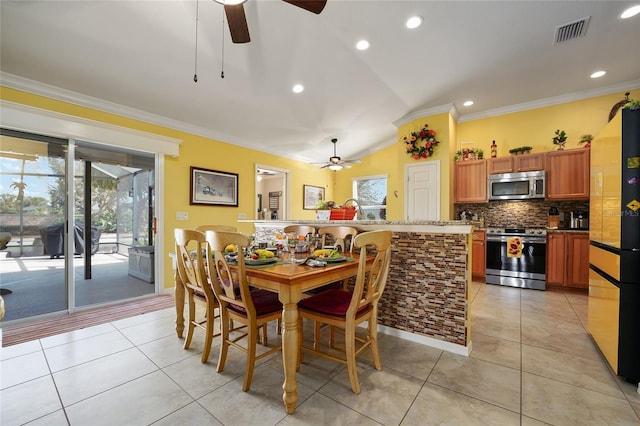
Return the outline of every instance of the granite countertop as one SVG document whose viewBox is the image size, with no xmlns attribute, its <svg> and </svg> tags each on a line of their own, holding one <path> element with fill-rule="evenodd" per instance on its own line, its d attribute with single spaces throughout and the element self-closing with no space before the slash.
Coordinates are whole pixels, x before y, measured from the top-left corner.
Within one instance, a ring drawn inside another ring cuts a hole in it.
<svg viewBox="0 0 640 426">
<path fill-rule="evenodd" d="M 588 234 L 590 230 L 586 229 L 577 229 L 563 228 L 559 228 L 555 229 L 547 228 L 547 233 L 569 233 L 584 234 Z"/>
<path fill-rule="evenodd" d="M 442 226 L 450 226 L 471 225 L 470 221 L 455 220 L 447 221 L 399 221 L 377 220 L 304 220 L 292 219 L 290 220 L 238 220 L 238 222 L 251 223 L 284 224 L 296 223 L 297 224 L 307 224 L 311 225 L 316 224 L 340 224 L 357 226 L 360 225 L 419 225 Z"/>
<path fill-rule="evenodd" d="M 403 221 L 375 220 L 300 220 L 292 219 L 290 220 L 238 220 L 238 222 L 251 223 L 258 227 L 274 227 L 290 225 L 290 224 L 315 226 L 324 225 L 331 226 L 342 225 L 351 226 L 363 231 L 368 231 L 382 229 L 390 230 L 396 232 L 412 232 L 425 233 L 448 234 L 470 234 L 474 226 L 468 221 L 455 220 L 447 221 Z"/>
</svg>

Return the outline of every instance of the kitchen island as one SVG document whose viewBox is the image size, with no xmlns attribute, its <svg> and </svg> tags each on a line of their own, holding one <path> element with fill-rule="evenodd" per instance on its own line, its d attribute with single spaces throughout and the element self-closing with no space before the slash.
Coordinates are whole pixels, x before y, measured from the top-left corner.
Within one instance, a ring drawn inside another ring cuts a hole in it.
<svg viewBox="0 0 640 426">
<path fill-rule="evenodd" d="M 328 226 L 352 226 L 361 232 L 384 229 L 393 231 L 391 266 L 387 285 L 379 305 L 378 324 L 381 332 L 425 344 L 459 354 L 468 355 L 471 351 L 470 314 L 469 290 L 471 278 L 471 237 L 474 226 L 462 221 L 347 221 L 323 220 L 282 220 L 248 221 L 254 224 L 257 241 L 282 230 L 287 225 L 311 225 L 317 229 Z"/>
</svg>

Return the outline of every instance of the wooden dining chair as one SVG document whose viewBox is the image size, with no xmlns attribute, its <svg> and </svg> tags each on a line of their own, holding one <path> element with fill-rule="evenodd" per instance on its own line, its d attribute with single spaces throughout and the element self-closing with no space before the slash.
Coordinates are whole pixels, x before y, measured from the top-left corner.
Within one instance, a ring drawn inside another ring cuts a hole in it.
<svg viewBox="0 0 640 426">
<path fill-rule="evenodd" d="M 327 236 L 331 237 L 331 242 L 342 252 L 353 253 L 353 242 L 354 238 L 358 233 L 358 229 L 348 226 L 331 226 L 318 229 L 318 233 L 321 237 L 321 244 L 323 248 L 328 243 Z M 303 296 L 307 297 L 329 289 L 334 289 L 341 288 L 347 291 L 350 278 L 346 278 L 341 282 L 335 282 L 322 287 L 307 291 Z M 314 348 L 318 349 L 321 328 L 323 324 L 316 322 L 314 326 Z M 330 346 L 334 347 L 334 339 L 335 335 L 333 327 L 330 327 Z"/>
<path fill-rule="evenodd" d="M 340 358 L 320 348 L 303 346 L 303 336 L 299 337 L 301 349 L 346 364 L 353 393 L 360 394 L 360 387 L 357 376 L 356 356 L 369 346 L 372 352 L 375 369 L 382 370 L 379 354 L 377 338 L 377 319 L 378 303 L 386 285 L 390 265 L 392 232 L 387 230 L 363 232 L 354 238 L 354 248 L 360 250 L 360 255 L 355 287 L 353 292 L 341 289 L 330 289 L 300 301 L 298 305 L 300 318 L 327 324 L 345 332 L 345 351 L 344 358 Z M 375 247 L 376 253 L 371 269 L 367 272 L 367 246 Z M 362 338 L 356 335 L 356 329 L 358 325 L 367 320 L 367 335 Z M 297 331 L 302 334 L 303 328 L 301 323 Z"/>
<path fill-rule="evenodd" d="M 246 275 L 244 257 L 238 255 L 237 268 L 230 268 L 224 255 L 224 248 L 230 244 L 237 245 L 239 253 L 250 244 L 249 237 L 237 232 L 226 232 L 206 231 L 206 240 L 209 246 L 207 267 L 211 276 L 216 278 L 213 284 L 213 289 L 220 306 L 221 315 L 222 339 L 217 369 L 218 373 L 223 371 L 229 346 L 234 347 L 246 354 L 246 369 L 243 387 L 243 391 L 248 391 L 251 385 L 255 361 L 281 350 L 281 344 L 257 356 L 256 349 L 260 327 L 266 332 L 265 324 L 281 318 L 283 308 L 277 293 L 261 289 L 250 289 Z M 230 332 L 241 330 L 245 333 L 235 338 L 230 338 Z M 231 320 L 243 325 L 232 329 L 229 324 Z M 243 346 L 237 342 L 247 336 L 247 345 Z M 267 341 L 264 336 L 263 342 Z"/>
<path fill-rule="evenodd" d="M 207 231 L 220 231 L 233 232 L 237 232 L 237 228 L 235 226 L 227 225 L 215 225 L 211 224 L 213 225 L 201 225 L 195 228 L 196 230 L 201 232 L 204 233 Z"/>
<path fill-rule="evenodd" d="M 216 316 L 214 311 L 218 306 L 217 300 L 209 283 L 205 266 L 205 259 L 203 255 L 207 247 L 205 235 L 200 231 L 176 228 L 174 229 L 177 270 L 180 278 L 185 287 L 186 298 L 188 305 L 188 325 L 186 338 L 184 344 L 185 349 L 189 349 L 195 327 L 205 330 L 205 339 L 201 362 L 206 363 L 209 356 L 213 338 L 221 333 L 214 334 L 214 324 Z M 205 309 L 204 319 L 196 320 L 196 303 L 203 305 Z"/>
<path fill-rule="evenodd" d="M 351 253 L 353 248 L 353 239 L 358 234 L 358 230 L 355 228 L 347 226 L 331 226 L 318 229 L 318 233 L 322 238 L 322 246 L 324 246 L 328 243 L 326 238 L 328 235 L 332 237 L 333 246 L 339 246 L 341 251 Z"/>
<path fill-rule="evenodd" d="M 285 227 L 283 231 L 284 231 L 285 234 L 290 233 L 296 233 L 297 236 L 301 236 L 299 235 L 305 236 L 309 234 L 315 235 L 316 232 L 316 228 L 312 226 L 304 225 L 290 225 Z"/>
</svg>

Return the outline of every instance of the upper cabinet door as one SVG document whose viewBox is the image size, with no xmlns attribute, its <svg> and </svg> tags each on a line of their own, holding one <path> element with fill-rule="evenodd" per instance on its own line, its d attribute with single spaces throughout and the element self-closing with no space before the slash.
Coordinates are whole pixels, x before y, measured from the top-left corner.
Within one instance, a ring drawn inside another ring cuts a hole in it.
<svg viewBox="0 0 640 426">
<path fill-rule="evenodd" d="M 585 200 L 589 199 L 590 177 L 590 149 L 581 148 L 581 149 L 548 152 L 546 160 L 547 166 L 546 187 L 547 185 L 547 199 L 552 200 Z"/>
<path fill-rule="evenodd" d="M 513 165 L 513 160 L 514 156 L 510 156 L 506 157 L 500 157 L 492 158 L 488 159 L 488 174 L 509 173 L 514 172 Z"/>
<path fill-rule="evenodd" d="M 539 154 L 530 154 L 520 155 L 514 156 L 514 162 L 513 171 L 517 172 L 536 171 L 545 169 L 545 156 L 544 152 Z"/>
<path fill-rule="evenodd" d="M 468 161 L 462 161 L 454 163 L 454 201 L 460 203 L 476 203 L 487 202 L 487 160 L 472 160 Z"/>
</svg>

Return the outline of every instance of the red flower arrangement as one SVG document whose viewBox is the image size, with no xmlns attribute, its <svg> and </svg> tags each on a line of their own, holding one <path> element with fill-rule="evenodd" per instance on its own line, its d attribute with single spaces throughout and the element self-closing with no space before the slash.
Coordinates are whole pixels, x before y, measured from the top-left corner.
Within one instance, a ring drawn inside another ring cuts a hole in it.
<svg viewBox="0 0 640 426">
<path fill-rule="evenodd" d="M 439 145 L 439 141 L 435 138 L 436 133 L 435 130 L 428 128 L 428 124 L 425 124 L 420 130 L 411 132 L 410 136 L 402 137 L 406 147 L 406 151 L 412 158 L 416 160 L 433 156 L 435 146 Z M 419 143 L 425 140 L 424 144 Z"/>
</svg>

